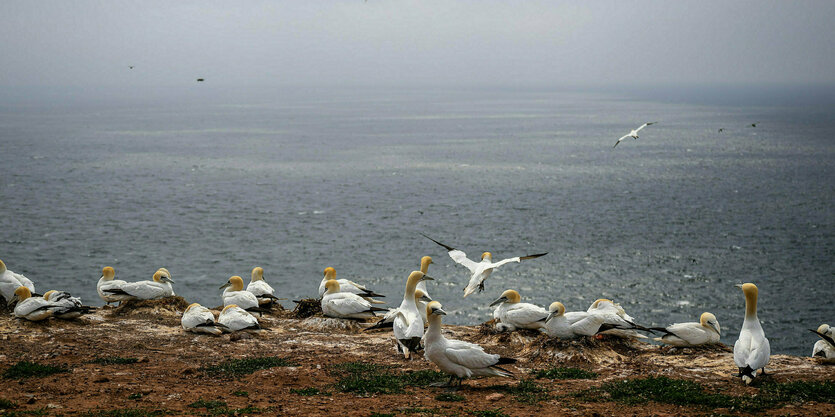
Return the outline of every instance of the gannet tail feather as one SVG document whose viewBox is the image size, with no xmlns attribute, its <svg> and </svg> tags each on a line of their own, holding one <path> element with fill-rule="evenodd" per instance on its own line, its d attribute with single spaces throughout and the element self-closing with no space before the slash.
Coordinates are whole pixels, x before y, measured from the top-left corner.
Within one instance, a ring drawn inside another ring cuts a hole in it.
<svg viewBox="0 0 835 417">
<path fill-rule="evenodd" d="M 380 321 L 369 327 L 364 329 L 363 331 L 375 330 L 377 329 L 392 328 L 394 323 L 393 321 L 380 320 Z"/>
<path fill-rule="evenodd" d="M 498 371 L 502 374 L 502 376 L 508 377 L 512 377 L 514 374 L 510 371 L 496 365 L 493 365 L 489 367 Z"/>
</svg>

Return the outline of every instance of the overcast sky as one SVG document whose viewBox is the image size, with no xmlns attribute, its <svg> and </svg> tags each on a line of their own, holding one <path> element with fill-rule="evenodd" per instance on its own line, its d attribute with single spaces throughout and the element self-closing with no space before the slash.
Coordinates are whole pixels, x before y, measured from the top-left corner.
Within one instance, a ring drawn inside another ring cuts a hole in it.
<svg viewBox="0 0 835 417">
<path fill-rule="evenodd" d="M 200 77 L 225 85 L 342 84 L 431 84 L 462 83 L 571 85 L 576 84 L 717 83 L 835 83 L 835 1 L 454 1 L 369 0 L 331 1 L 84 1 L 57 1 L 3 0 L 0 4 L 0 86 L 46 85 L 103 86 L 127 83 L 143 85 L 174 85 Z"/>
</svg>

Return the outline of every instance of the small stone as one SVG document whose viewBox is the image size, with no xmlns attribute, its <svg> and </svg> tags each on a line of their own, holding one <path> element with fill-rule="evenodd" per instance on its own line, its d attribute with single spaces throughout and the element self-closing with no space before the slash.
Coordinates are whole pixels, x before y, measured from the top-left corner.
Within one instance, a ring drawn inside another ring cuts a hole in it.
<svg viewBox="0 0 835 417">
<path fill-rule="evenodd" d="M 485 399 L 489 401 L 497 401 L 502 399 L 503 397 L 504 399 L 504 394 L 498 393 L 494 393 L 486 396 Z"/>
<path fill-rule="evenodd" d="M 149 361 L 148 357 L 143 356 L 143 357 L 138 358 L 138 363 L 145 363 L 149 362 Z"/>
<path fill-rule="evenodd" d="M 50 409 L 59 409 L 64 407 L 62 406 L 57 404 L 49 403 L 46 407 Z"/>
<path fill-rule="evenodd" d="M 195 368 L 187 368 L 182 371 L 181 370 L 181 375 L 192 375 L 197 373 L 197 369 Z"/>
<path fill-rule="evenodd" d="M 233 333 L 230 337 L 230 341 L 235 341 L 251 339 L 253 337 L 250 333 L 244 332 L 239 332 L 237 333 Z"/>
</svg>

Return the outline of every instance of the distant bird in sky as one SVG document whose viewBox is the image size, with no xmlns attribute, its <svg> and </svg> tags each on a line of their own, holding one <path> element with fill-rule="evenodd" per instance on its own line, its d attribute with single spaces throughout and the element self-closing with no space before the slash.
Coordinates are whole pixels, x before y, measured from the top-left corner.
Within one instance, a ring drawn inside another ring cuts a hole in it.
<svg viewBox="0 0 835 417">
<path fill-rule="evenodd" d="M 722 133 L 724 130 L 724 128 L 719 128 L 718 131 L 718 133 Z"/>
<path fill-rule="evenodd" d="M 753 122 L 755 123 L 751 123 L 749 127 L 753 127 L 754 128 L 758 126 L 756 125 L 760 122 Z"/>
<path fill-rule="evenodd" d="M 129 69 L 133 69 L 135 67 L 133 66 L 129 66 Z"/>
<path fill-rule="evenodd" d="M 197 78 L 197 80 L 195 81 L 199 82 L 203 82 L 204 80 L 204 78 Z"/>
<path fill-rule="evenodd" d="M 642 125 L 636 129 L 633 130 L 628 134 L 618 139 L 613 148 L 617 146 L 620 142 L 629 137 L 633 137 L 631 138 L 636 139 L 640 136 L 638 136 L 638 132 L 645 127 L 651 125 L 658 123 L 659 122 L 647 122 Z"/>
</svg>

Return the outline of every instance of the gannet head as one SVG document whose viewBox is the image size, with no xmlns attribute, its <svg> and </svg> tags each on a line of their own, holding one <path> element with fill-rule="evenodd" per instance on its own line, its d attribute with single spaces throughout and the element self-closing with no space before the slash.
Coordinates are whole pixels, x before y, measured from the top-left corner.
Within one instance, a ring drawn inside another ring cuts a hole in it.
<svg viewBox="0 0 835 417">
<path fill-rule="evenodd" d="M 481 259 L 483 260 L 487 259 L 488 261 L 492 261 L 492 254 L 489 252 L 485 252 L 481 255 Z"/>
<path fill-rule="evenodd" d="M 431 256 L 425 256 L 421 258 L 420 267 L 420 271 L 424 273 L 424 274 L 428 272 L 428 268 L 430 264 L 434 264 L 433 263 Z"/>
<path fill-rule="evenodd" d="M 244 287 L 243 284 L 243 279 L 239 276 L 232 276 L 223 286 L 218 289 L 224 289 L 230 287 L 231 291 L 242 291 Z"/>
<path fill-rule="evenodd" d="M 441 302 L 436 301 L 430 301 L 426 307 L 426 313 L 428 318 L 434 315 L 438 316 L 447 314 L 442 308 Z"/>
<path fill-rule="evenodd" d="M 517 303 L 521 301 L 520 295 L 514 290 L 509 289 L 503 292 L 500 297 L 492 302 L 489 306 L 494 306 L 503 303 Z"/>
<path fill-rule="evenodd" d="M 745 297 L 746 301 L 746 316 L 756 316 L 756 311 L 758 295 L 758 289 L 756 285 L 752 283 L 745 283 L 743 284 L 737 284 L 736 287 L 741 288 Z"/>
<path fill-rule="evenodd" d="M 102 274 L 101 278 L 107 281 L 113 280 L 115 277 L 115 269 L 109 266 L 107 266 L 102 269 Z"/>
<path fill-rule="evenodd" d="M 825 335 L 831 336 L 830 331 L 832 331 L 832 328 L 827 324 L 823 324 L 818 327 L 817 332 L 823 334 L 827 334 Z"/>
<path fill-rule="evenodd" d="M 717 319 L 713 314 L 708 312 L 704 312 L 700 317 L 700 324 L 703 326 L 715 331 L 716 333 L 721 335 L 721 329 Z"/>
<path fill-rule="evenodd" d="M 326 290 L 325 294 L 332 294 L 340 292 L 340 286 L 337 280 L 331 279 L 327 281 L 326 280 L 325 286 Z"/>
<path fill-rule="evenodd" d="M 6 269 L 6 267 L 5 263 L 1 260 L 0 261 L 0 274 L 1 274 L 5 273 Z"/>
<path fill-rule="evenodd" d="M 251 273 L 251 281 L 253 282 L 261 280 L 263 280 L 263 268 L 259 267 L 254 267 Z"/>
<path fill-rule="evenodd" d="M 565 306 L 560 302 L 553 302 L 549 307 L 549 314 L 546 319 L 546 323 L 554 317 L 558 317 L 563 315 L 565 311 Z"/>
<path fill-rule="evenodd" d="M 55 290 L 50 290 L 46 292 L 43 295 L 44 300 L 47 300 L 48 302 L 50 295 L 51 295 L 57 291 Z"/>
<path fill-rule="evenodd" d="M 162 270 L 159 270 L 154 273 L 153 278 L 154 282 L 167 283 L 173 283 L 173 279 L 172 281 L 169 276 L 166 272 Z"/>
<path fill-rule="evenodd" d="M 10 301 L 9 299 L 8 305 L 12 305 L 13 303 L 17 301 L 21 302 L 31 297 L 31 293 L 29 289 L 24 286 L 20 286 L 15 290 L 14 295 Z"/>
<path fill-rule="evenodd" d="M 600 304 L 603 303 L 608 303 L 613 304 L 613 302 L 611 300 L 607 299 L 598 299 L 592 304 L 591 308 L 595 309 L 600 307 Z"/>
<path fill-rule="evenodd" d="M 235 304 L 231 304 L 227 306 L 221 311 L 221 315 L 222 314 L 226 313 L 227 310 L 234 308 L 238 308 L 239 307 Z"/>
<path fill-rule="evenodd" d="M 407 288 L 412 287 L 410 288 L 415 288 L 417 284 L 422 281 L 429 280 L 434 280 L 434 278 L 430 277 L 422 272 L 418 271 L 414 271 L 410 273 L 410 274 L 407 280 Z"/>
<path fill-rule="evenodd" d="M 430 302 L 433 300 L 418 288 L 415 292 L 415 299 L 416 303 L 422 301 L 426 302 Z"/>
<path fill-rule="evenodd" d="M 330 280 L 332 279 L 336 279 L 336 272 L 334 268 L 332 267 L 326 267 L 324 271 L 323 275 L 326 279 Z"/>
<path fill-rule="evenodd" d="M 191 310 L 193 308 L 200 306 L 200 304 L 198 303 L 192 303 L 184 310 L 184 314 Z"/>
<path fill-rule="evenodd" d="M 170 280 L 172 277 L 172 275 L 166 268 L 162 267 L 157 270 L 163 272 L 163 276 L 167 276 Z"/>
</svg>

